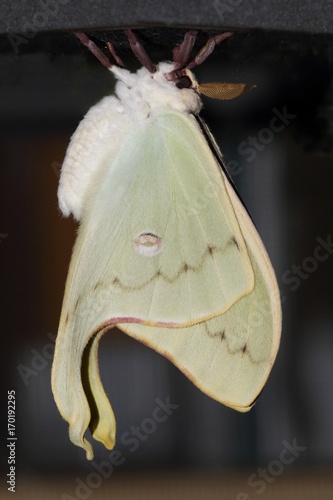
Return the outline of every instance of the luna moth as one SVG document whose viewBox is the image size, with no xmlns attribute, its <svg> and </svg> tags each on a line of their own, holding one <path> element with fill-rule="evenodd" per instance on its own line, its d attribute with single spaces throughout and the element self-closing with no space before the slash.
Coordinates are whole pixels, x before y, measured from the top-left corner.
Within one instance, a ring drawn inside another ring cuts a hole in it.
<svg viewBox="0 0 333 500">
<path fill-rule="evenodd" d="M 248 85 L 220 83 L 198 84 L 191 69 L 205 60 L 217 44 L 232 35 L 229 31 L 210 39 L 192 62 L 188 63 L 197 32 L 189 31 L 181 44 L 174 49 L 173 61 L 154 65 L 131 30 L 126 33 L 134 53 L 144 65 L 134 74 L 124 68 L 111 43 L 107 43 L 114 65 L 84 33 L 75 34 L 117 79 L 115 95 L 106 97 L 90 109 L 72 136 L 62 168 L 58 192 L 59 206 L 65 216 L 73 214 L 80 224 L 67 279 L 52 370 L 52 390 L 60 413 L 68 423 L 71 442 L 85 449 L 88 460 L 93 458 L 93 448 L 84 435 L 89 426 L 93 437 L 111 450 L 115 445 L 116 423 L 114 413 L 101 383 L 98 366 L 98 346 L 101 336 L 114 326 L 169 358 L 195 385 L 210 397 L 243 413 L 252 407 L 266 382 L 278 351 L 281 329 L 280 299 L 274 271 L 263 244 L 224 167 L 221 154 L 208 128 L 198 116 L 202 106 L 200 94 L 222 99 L 237 97 L 249 89 Z"/>
</svg>

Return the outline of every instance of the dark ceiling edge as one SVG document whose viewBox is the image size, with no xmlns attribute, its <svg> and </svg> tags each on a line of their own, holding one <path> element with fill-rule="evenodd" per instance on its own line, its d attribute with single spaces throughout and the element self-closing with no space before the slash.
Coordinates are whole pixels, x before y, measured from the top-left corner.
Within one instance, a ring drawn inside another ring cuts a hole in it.
<svg viewBox="0 0 333 500">
<path fill-rule="evenodd" d="M 293 32 L 313 34 L 333 34 L 333 3 L 329 0 L 321 0 L 317 2 L 310 0 L 199 0 L 187 3 L 176 0 L 141 0 L 137 2 L 130 0 L 82 0 L 12 0 L 0 0 L 0 33 L 4 35 L 9 34 L 27 35 L 39 32 L 84 30 L 89 31 L 114 30 L 129 28 L 145 29 L 149 27 L 214 29 L 221 30 L 229 29 L 240 30 L 262 29 L 268 31 Z"/>
<path fill-rule="evenodd" d="M 172 25 L 155 22 L 134 22 L 132 23 L 114 25 L 110 24 L 92 25 L 84 25 L 80 24 L 62 28 L 56 26 L 45 29 L 27 33 L 26 31 L 0 31 L 0 37 L 16 35 L 28 38 L 31 38 L 37 35 L 65 33 L 71 33 L 76 31 L 95 32 L 121 31 L 127 29 L 133 29 L 142 30 L 155 28 L 158 29 L 176 29 L 184 30 L 188 29 L 225 31 L 246 32 L 262 30 L 268 33 L 279 33 L 294 34 L 312 36 L 325 36 L 328 38 L 333 36 L 333 21 L 329 30 L 291 29 L 290 27 L 280 26 L 254 25 L 244 25 L 240 26 L 232 23 L 221 25 L 204 24 L 174 23 Z"/>
</svg>

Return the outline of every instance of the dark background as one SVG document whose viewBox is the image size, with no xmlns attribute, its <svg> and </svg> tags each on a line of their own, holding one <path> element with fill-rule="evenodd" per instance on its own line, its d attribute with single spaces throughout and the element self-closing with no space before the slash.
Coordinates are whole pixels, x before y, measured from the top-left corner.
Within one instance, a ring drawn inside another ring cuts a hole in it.
<svg viewBox="0 0 333 500">
<path fill-rule="evenodd" d="M 3 444 L 7 435 L 7 390 L 16 390 L 17 420 L 17 498 L 60 498 L 65 492 L 75 498 L 78 477 L 85 483 L 95 467 L 85 460 L 84 453 L 69 442 L 66 423 L 61 420 L 52 397 L 50 383 L 51 360 L 71 250 L 77 225 L 59 214 L 56 195 L 59 171 L 70 136 L 87 110 L 102 97 L 113 92 L 114 79 L 69 32 L 74 29 L 85 29 L 103 49 L 105 41 L 111 39 L 130 70 L 139 67 L 120 28 L 133 27 L 154 61 L 170 59 L 173 48 L 191 26 L 200 29 L 194 54 L 209 37 L 223 30 L 236 30 L 235 36 L 219 46 L 209 60 L 194 71 L 199 81 L 230 81 L 257 84 L 256 89 L 232 102 L 204 101 L 203 116 L 220 145 L 233 178 L 259 230 L 275 268 L 282 295 L 283 325 L 281 348 L 267 386 L 253 410 L 247 414 L 236 413 L 203 395 L 167 359 L 120 333 L 108 332 L 100 345 L 100 364 L 104 386 L 116 413 L 118 438 L 153 414 L 157 398 L 179 404 L 179 408 L 132 452 L 126 446 L 116 444 L 126 461 L 98 486 L 89 488 L 94 498 L 183 498 L 297 498 L 331 498 L 333 490 L 332 471 L 333 447 L 333 337 L 333 256 L 328 252 L 326 261 L 314 260 L 315 247 L 333 238 L 332 155 L 333 124 L 332 97 L 332 2 L 243 1 L 239 0 L 194 2 L 73 2 L 0 2 L 0 142 L 0 185 L 1 351 L 1 435 Z M 272 116 L 285 108 L 294 116 L 285 128 L 264 143 Z M 303 449 L 290 465 L 278 466 L 281 451 L 295 440 Z M 249 483 L 250 474 L 258 474 L 258 467 L 271 471 L 263 492 Z M 3 447 L 1 498 L 6 498 L 7 450 Z M 95 443 L 95 463 L 108 460 L 109 453 Z M 243 149 L 256 137 L 260 146 L 251 157 Z"/>
</svg>

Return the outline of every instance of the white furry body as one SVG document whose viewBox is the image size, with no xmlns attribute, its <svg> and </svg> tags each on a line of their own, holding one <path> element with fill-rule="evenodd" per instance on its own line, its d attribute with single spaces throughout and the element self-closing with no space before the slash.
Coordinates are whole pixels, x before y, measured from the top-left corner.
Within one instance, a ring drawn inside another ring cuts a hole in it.
<svg viewBox="0 0 333 500">
<path fill-rule="evenodd" d="M 85 205 L 85 201 L 89 199 L 89 188 L 94 187 L 94 179 L 96 175 L 104 175 L 99 170 L 112 163 L 126 137 L 131 129 L 138 127 L 150 116 L 169 111 L 177 111 L 183 113 L 199 113 L 202 106 L 199 95 L 192 89 L 178 89 L 173 82 L 167 81 L 165 75 L 173 69 L 173 63 L 161 63 L 154 74 L 149 73 L 146 68 L 141 68 L 134 74 L 125 69 L 114 67 L 111 70 L 118 80 L 115 90 L 116 96 L 108 96 L 104 98 L 89 110 L 72 136 L 62 168 L 58 192 L 59 207 L 64 215 L 68 216 L 72 213 L 77 220 L 81 219 Z M 186 70 L 192 81 L 196 83 L 194 76 L 191 72 Z"/>
</svg>

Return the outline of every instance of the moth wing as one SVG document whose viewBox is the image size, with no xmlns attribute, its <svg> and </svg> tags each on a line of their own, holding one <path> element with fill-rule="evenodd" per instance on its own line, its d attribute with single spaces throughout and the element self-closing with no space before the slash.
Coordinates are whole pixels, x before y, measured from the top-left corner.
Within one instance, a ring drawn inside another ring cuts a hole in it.
<svg viewBox="0 0 333 500">
<path fill-rule="evenodd" d="M 187 328 L 177 329 L 151 327 L 138 324 L 122 324 L 117 326 L 129 335 L 143 342 L 168 358 L 197 386 L 205 393 L 218 401 L 239 411 L 245 412 L 251 408 L 265 385 L 278 351 L 281 329 L 281 310 L 278 285 L 268 256 L 261 240 L 249 216 L 226 178 L 227 188 L 235 210 L 253 267 L 255 284 L 252 292 L 244 296 L 225 313 L 208 321 Z"/>
<path fill-rule="evenodd" d="M 131 130 L 110 164 L 99 165 L 92 183 L 85 194 L 85 207 L 68 274 L 52 372 L 52 388 L 59 411 L 69 424 L 71 441 L 86 449 L 88 458 L 92 458 L 92 447 L 83 436 L 89 424 L 95 438 L 111 448 L 114 442 L 115 424 L 113 412 L 99 380 L 97 360 L 97 348 L 100 335 L 116 324 L 130 335 L 146 343 L 169 358 L 206 393 L 232 407 L 245 411 L 250 407 L 266 380 L 277 351 L 281 319 L 275 277 L 264 248 L 246 212 L 223 174 L 194 118 L 179 113 L 168 113 L 150 118 L 143 126 Z M 249 319 L 255 314 L 257 302 L 267 304 L 262 321 L 255 329 Z M 140 244 L 140 236 L 147 234 L 161 243 L 154 248 Z"/>
<path fill-rule="evenodd" d="M 254 285 L 253 270 L 239 225 L 220 169 L 195 119 L 179 113 L 166 113 L 146 120 L 145 124 L 132 130 L 112 164 L 101 169 L 102 179 L 97 176 L 86 197 L 88 201 L 75 245 L 67 281 L 60 329 L 67 328 L 67 322 L 72 323 L 71 328 L 93 331 L 103 322 L 128 321 L 154 325 L 179 326 L 191 325 L 225 312 L 243 296 L 251 292 Z M 156 245 L 147 246 L 142 240 L 146 236 L 156 240 Z"/>
</svg>

